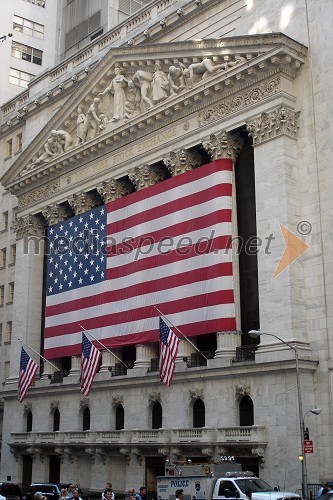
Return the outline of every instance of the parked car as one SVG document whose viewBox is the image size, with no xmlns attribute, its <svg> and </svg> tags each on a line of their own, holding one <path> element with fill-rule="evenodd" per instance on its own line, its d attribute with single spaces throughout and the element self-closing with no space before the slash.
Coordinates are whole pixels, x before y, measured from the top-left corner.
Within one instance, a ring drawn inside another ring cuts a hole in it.
<svg viewBox="0 0 333 500">
<path fill-rule="evenodd" d="M 12 500 L 16 497 L 22 498 L 22 493 L 20 488 L 17 484 L 9 482 L 0 482 L 0 494 L 5 497 L 6 497 L 7 500 Z"/>
<path fill-rule="evenodd" d="M 61 494 L 61 490 L 64 485 L 51 483 L 32 483 L 26 495 L 26 500 L 33 500 L 35 492 L 42 493 L 46 497 L 51 500 L 60 500 Z"/>
</svg>

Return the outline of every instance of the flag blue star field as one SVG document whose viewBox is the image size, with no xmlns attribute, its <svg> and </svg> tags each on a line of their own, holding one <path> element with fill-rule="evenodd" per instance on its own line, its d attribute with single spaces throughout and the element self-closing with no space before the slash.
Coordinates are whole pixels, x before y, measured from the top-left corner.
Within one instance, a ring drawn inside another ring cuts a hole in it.
<svg viewBox="0 0 333 500">
<path fill-rule="evenodd" d="M 223 331 L 236 331 L 234 307 L 231 240 L 232 200 L 232 161 L 227 159 L 222 159 L 133 193 L 49 227 L 47 232 L 46 299 L 44 341 L 44 356 L 49 359 L 80 354 L 82 329 L 80 325 L 110 349 L 132 344 L 159 341 L 159 332 L 156 323 L 156 306 L 187 336 Z"/>
<path fill-rule="evenodd" d="M 20 363 L 20 369 L 18 387 L 18 398 L 19 402 L 23 402 L 26 396 L 26 393 L 28 389 L 33 382 L 38 369 L 38 365 L 32 360 L 22 346 L 21 352 Z"/>
</svg>

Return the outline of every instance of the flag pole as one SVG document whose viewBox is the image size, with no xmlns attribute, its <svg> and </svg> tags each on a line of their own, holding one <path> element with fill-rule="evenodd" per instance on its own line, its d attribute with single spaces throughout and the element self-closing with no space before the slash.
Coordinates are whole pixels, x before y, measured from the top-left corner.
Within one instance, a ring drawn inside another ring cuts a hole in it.
<svg viewBox="0 0 333 500">
<path fill-rule="evenodd" d="M 189 339 L 182 333 L 180 329 L 171 322 L 156 306 L 153 306 L 161 316 L 166 319 L 166 321 L 170 324 L 172 328 L 176 329 L 189 344 L 206 360 L 208 360 L 208 359 Z"/>
<path fill-rule="evenodd" d="M 108 352 L 112 355 L 122 364 L 128 369 L 128 367 L 126 363 L 124 362 L 115 354 L 109 349 L 101 342 L 88 331 L 80 324 L 79 323 L 80 328 L 90 336 L 97 342 Z"/>
<path fill-rule="evenodd" d="M 18 339 L 21 343 L 22 344 L 39 356 L 42 359 L 49 364 L 56 370 L 60 372 L 62 371 L 58 368 L 44 357 L 39 353 L 32 348 L 21 340 L 22 339 Z"/>
</svg>

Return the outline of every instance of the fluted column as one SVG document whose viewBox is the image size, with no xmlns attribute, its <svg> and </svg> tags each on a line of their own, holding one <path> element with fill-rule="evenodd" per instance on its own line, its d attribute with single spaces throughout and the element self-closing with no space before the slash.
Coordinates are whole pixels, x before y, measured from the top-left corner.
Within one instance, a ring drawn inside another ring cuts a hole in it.
<svg viewBox="0 0 333 500">
<path fill-rule="evenodd" d="M 96 207 L 100 205 L 100 200 L 98 196 L 92 193 L 81 192 L 76 194 L 67 199 L 76 216 L 77 214 L 81 214 Z"/>
<path fill-rule="evenodd" d="M 42 209 L 42 213 L 49 227 L 50 226 L 56 224 L 72 216 L 72 212 L 69 207 L 64 206 L 56 204 L 54 204 L 46 207 Z"/>
<path fill-rule="evenodd" d="M 121 358 L 121 354 L 120 349 L 114 349 L 113 348 L 112 353 L 108 351 L 102 351 L 102 364 L 100 370 L 100 372 L 107 371 L 111 368 L 114 369 L 116 363 L 119 363 Z M 117 359 L 118 356 L 119 359 Z"/>
<path fill-rule="evenodd" d="M 128 175 L 136 190 L 137 191 L 152 186 L 161 181 L 165 180 L 167 176 L 166 170 L 160 167 L 152 166 L 146 164 L 141 167 L 136 167 L 129 172 L 128 171 Z"/>
<path fill-rule="evenodd" d="M 16 379 L 18 374 L 19 361 L 20 357 L 20 344 L 18 339 L 20 339 L 38 352 L 40 352 L 40 337 L 42 313 L 42 295 L 44 252 L 45 243 L 44 239 L 45 223 L 42 216 L 33 215 L 29 215 L 17 220 L 13 227 L 17 239 L 16 246 L 15 285 L 12 325 L 12 344 L 10 362 L 11 362 L 9 379 Z M 29 351 L 29 353 L 39 365 L 39 358 Z"/>
<path fill-rule="evenodd" d="M 146 369 L 150 368 L 151 364 L 151 359 L 158 357 L 158 350 L 157 343 L 149 343 L 147 344 L 136 344 L 136 359 L 134 369 L 140 368 L 144 368 Z"/>
<path fill-rule="evenodd" d="M 81 373 L 81 356 L 76 355 L 71 357 L 71 369 L 69 375 L 70 376 L 77 375 Z"/>
<path fill-rule="evenodd" d="M 215 359 L 220 357 L 229 359 L 233 357 L 235 353 L 235 348 L 240 345 L 241 341 L 240 335 L 236 333 L 239 328 L 240 322 L 240 297 L 239 274 L 239 264 L 237 250 L 237 245 L 232 244 L 232 251 L 233 283 L 235 308 L 236 328 L 235 332 L 217 332 L 217 349 L 215 355 Z M 202 141 L 203 146 L 209 155 L 212 161 L 219 159 L 228 159 L 235 163 L 238 154 L 242 146 L 242 141 L 237 135 L 233 135 L 224 131 L 217 134 L 211 134 L 207 139 Z M 236 196 L 234 172 L 233 167 L 232 178 L 232 237 L 234 238 L 238 233 L 237 225 Z"/>
<path fill-rule="evenodd" d="M 44 361 L 44 367 L 43 371 L 42 378 L 46 378 L 50 375 L 53 375 L 55 372 L 60 371 L 61 371 L 61 358 L 57 358 L 59 359 L 54 359 L 50 360 L 51 364 Z M 52 366 L 53 364 L 54 366 L 54 367 Z M 55 369 L 58 368 L 58 370 Z"/>
<path fill-rule="evenodd" d="M 197 351 L 195 349 L 186 339 L 180 339 L 180 341 L 177 355 L 175 363 L 178 364 L 184 363 L 183 358 L 188 358 L 189 361 L 191 358 L 191 354 Z M 195 337 L 191 337 L 191 341 L 195 346 L 196 344 L 196 339 Z"/>
<path fill-rule="evenodd" d="M 104 181 L 101 185 L 97 187 L 97 191 L 101 196 L 105 204 L 106 203 L 110 202 L 121 198 L 129 194 L 135 190 L 133 184 L 126 179 L 113 179 L 113 178 L 108 181 Z"/>
</svg>

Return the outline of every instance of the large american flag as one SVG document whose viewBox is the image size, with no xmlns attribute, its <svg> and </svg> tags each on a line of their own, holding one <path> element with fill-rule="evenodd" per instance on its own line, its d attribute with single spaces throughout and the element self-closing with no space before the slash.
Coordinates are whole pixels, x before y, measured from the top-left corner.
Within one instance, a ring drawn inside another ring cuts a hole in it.
<svg viewBox="0 0 333 500">
<path fill-rule="evenodd" d="M 159 368 L 160 374 L 160 378 L 162 382 L 169 386 L 172 380 L 175 368 L 175 360 L 178 352 L 179 344 L 179 339 L 169 327 L 165 323 L 162 318 L 160 318 L 159 327 L 161 348 L 160 353 Z"/>
<path fill-rule="evenodd" d="M 38 369 L 38 365 L 32 360 L 22 346 L 21 350 L 20 365 L 20 369 L 18 385 L 18 398 L 19 402 L 23 402 L 26 396 L 27 391 L 30 386 L 33 382 Z"/>
<path fill-rule="evenodd" d="M 49 359 L 78 354 L 81 350 L 81 325 L 109 349 L 137 343 L 159 341 L 156 305 L 167 318 L 187 336 L 223 331 L 235 331 L 235 322 L 231 246 L 232 191 L 232 161 L 227 159 L 222 159 L 177 176 L 52 226 L 48 229 L 47 288 L 45 319 L 45 356 Z"/>
<path fill-rule="evenodd" d="M 100 351 L 94 346 L 84 333 L 82 333 L 82 343 L 81 366 L 81 373 L 80 380 L 81 392 L 87 396 L 88 396 L 93 382 L 94 377 L 99 368 L 102 356 Z"/>
</svg>

